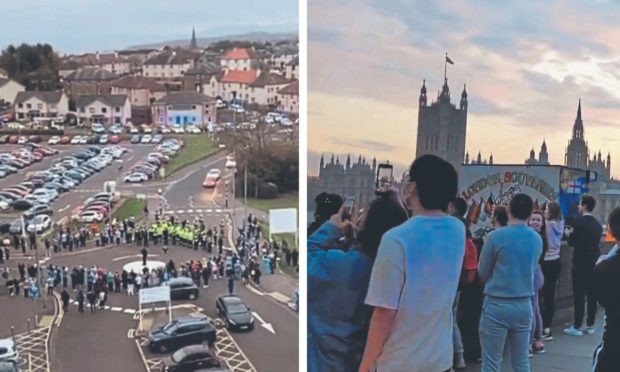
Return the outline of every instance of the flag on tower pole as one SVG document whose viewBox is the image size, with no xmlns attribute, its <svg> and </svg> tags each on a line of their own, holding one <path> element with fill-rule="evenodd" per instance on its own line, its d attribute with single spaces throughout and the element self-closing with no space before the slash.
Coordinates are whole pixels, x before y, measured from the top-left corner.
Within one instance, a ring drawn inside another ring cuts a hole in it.
<svg viewBox="0 0 620 372">
<path fill-rule="evenodd" d="M 445 55 L 444 72 L 444 80 L 448 79 L 447 78 L 447 65 L 448 63 L 452 65 L 454 65 L 454 63 L 448 56 L 447 51 Z"/>
</svg>

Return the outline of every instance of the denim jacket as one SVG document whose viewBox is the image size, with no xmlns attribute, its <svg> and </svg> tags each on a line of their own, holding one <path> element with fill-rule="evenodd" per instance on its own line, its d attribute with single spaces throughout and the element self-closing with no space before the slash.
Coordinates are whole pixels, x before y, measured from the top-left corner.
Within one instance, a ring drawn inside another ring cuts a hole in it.
<svg viewBox="0 0 620 372">
<path fill-rule="evenodd" d="M 341 236 L 340 232 L 334 224 L 328 221 L 309 237 L 307 242 L 308 308 L 308 372 L 357 371 L 363 354 L 372 312 L 372 308 L 364 304 L 373 264 L 372 260 L 359 250 L 354 247 L 345 252 L 339 248 L 338 240 Z"/>
</svg>

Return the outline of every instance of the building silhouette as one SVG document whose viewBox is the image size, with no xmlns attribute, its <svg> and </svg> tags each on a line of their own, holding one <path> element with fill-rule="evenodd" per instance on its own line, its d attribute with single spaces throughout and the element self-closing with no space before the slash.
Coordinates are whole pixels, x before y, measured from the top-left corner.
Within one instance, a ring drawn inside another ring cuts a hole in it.
<svg viewBox="0 0 620 372">
<path fill-rule="evenodd" d="M 416 157 L 426 154 L 434 154 L 447 160 L 456 167 L 463 163 L 465 151 L 468 101 L 468 96 L 465 85 L 462 92 L 458 109 L 451 101 L 447 78 L 444 78 L 444 83 L 442 90 L 438 93 L 437 100 L 432 102 L 428 106 L 427 88 L 424 80 L 420 92 L 419 103 Z"/>
<path fill-rule="evenodd" d="M 360 208 L 364 208 L 374 198 L 375 184 L 375 178 L 377 167 L 376 159 L 373 159 L 372 164 L 367 162 L 365 158 L 360 155 L 356 162 L 352 162 L 349 154 L 344 165 L 337 156 L 332 155 L 330 161 L 326 163 L 324 157 L 321 156 L 318 183 L 313 189 L 315 190 L 312 199 L 319 193 L 324 192 L 342 195 L 354 195 L 356 199 L 356 205 Z M 308 208 L 314 208 L 314 206 L 309 204 Z"/>
<path fill-rule="evenodd" d="M 190 49 L 197 49 L 198 47 L 198 45 L 195 32 L 195 28 L 193 28 L 192 31 L 192 35 L 190 43 Z"/>
<path fill-rule="evenodd" d="M 544 140 L 541 146 L 538 159 L 537 160 L 535 152 L 533 148 L 531 149 L 529 158 L 525 160 L 525 164 L 530 165 L 550 165 L 548 158 L 548 155 L 546 141 Z"/>
</svg>

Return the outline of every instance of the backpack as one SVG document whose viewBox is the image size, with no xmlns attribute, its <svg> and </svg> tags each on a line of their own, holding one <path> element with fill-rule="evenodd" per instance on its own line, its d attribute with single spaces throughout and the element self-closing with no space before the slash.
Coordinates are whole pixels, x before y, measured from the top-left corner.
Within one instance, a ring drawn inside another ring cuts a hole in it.
<svg viewBox="0 0 620 372">
<path fill-rule="evenodd" d="M 473 283 L 476 279 L 478 268 L 478 252 L 476 246 L 471 238 L 466 238 L 465 250 L 460 279 L 460 284 L 462 285 L 469 284 Z"/>
</svg>

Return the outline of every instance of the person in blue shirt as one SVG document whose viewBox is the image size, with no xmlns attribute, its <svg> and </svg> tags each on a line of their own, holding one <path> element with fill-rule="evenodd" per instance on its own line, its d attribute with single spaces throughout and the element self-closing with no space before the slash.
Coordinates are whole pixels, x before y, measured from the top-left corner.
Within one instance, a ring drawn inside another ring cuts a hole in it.
<svg viewBox="0 0 620 372">
<path fill-rule="evenodd" d="M 393 193 L 389 193 L 374 200 L 358 224 L 357 236 L 353 237 L 354 228 L 353 223 L 346 218 L 343 207 L 309 237 L 307 242 L 308 314 L 307 334 L 308 372 L 356 372 L 361 361 L 373 308 L 364 304 L 373 264 L 381 238 L 385 232 L 407 220 L 407 213 Z M 343 236 L 348 236 L 349 243 L 342 243 Z"/>
<path fill-rule="evenodd" d="M 529 349 L 532 320 L 532 309 L 530 299 L 535 294 L 534 277 L 543 248 L 542 236 L 526 225 L 533 209 L 533 201 L 527 194 L 516 194 L 509 204 L 509 226 L 490 232 L 482 250 L 479 263 L 479 278 L 485 284 L 484 291 L 485 296 L 479 330 L 482 353 L 482 372 L 500 372 L 505 344 L 511 349 L 511 357 L 512 367 L 515 372 L 530 372 Z"/>
</svg>

